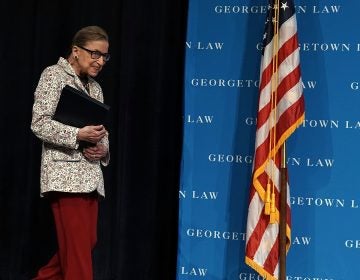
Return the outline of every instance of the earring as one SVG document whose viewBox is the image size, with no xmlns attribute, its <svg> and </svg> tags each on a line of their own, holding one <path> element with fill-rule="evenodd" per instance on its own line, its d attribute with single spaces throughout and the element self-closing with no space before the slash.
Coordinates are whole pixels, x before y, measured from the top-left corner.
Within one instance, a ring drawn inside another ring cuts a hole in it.
<svg viewBox="0 0 360 280">
<path fill-rule="evenodd" d="M 77 61 L 78 57 L 78 56 L 74 56 L 74 57 Z"/>
</svg>

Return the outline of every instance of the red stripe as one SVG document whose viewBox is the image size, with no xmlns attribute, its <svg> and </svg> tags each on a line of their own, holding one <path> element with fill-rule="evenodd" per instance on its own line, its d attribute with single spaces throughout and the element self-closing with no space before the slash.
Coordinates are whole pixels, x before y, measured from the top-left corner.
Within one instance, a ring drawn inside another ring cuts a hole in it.
<svg viewBox="0 0 360 280">
<path fill-rule="evenodd" d="M 259 86 L 259 91 L 261 92 L 264 88 L 271 80 L 271 78 L 273 74 L 273 60 L 271 60 L 268 66 L 265 68 L 261 70 L 261 82 Z"/>
<path fill-rule="evenodd" d="M 282 97 L 291 89 L 297 84 L 299 83 L 300 79 L 300 66 L 299 64 L 296 68 L 285 77 L 283 79 L 278 86 L 277 93 L 277 103 L 279 103 Z"/>
<path fill-rule="evenodd" d="M 296 51 L 298 47 L 298 43 L 297 34 L 294 34 L 289 40 L 285 42 L 279 50 L 278 55 L 278 65 L 279 65 L 291 54 L 295 51 Z M 271 78 L 273 74 L 273 58 L 272 58 L 268 65 L 263 69 L 261 71 L 261 83 L 258 90 L 262 91 L 267 84 L 271 81 Z M 264 54 L 267 51 L 265 50 Z M 270 47 L 272 46 L 268 46 L 266 47 Z"/>
<path fill-rule="evenodd" d="M 256 226 L 251 235 L 247 244 L 246 253 L 247 256 L 253 259 L 257 251 L 260 246 L 261 241 L 266 231 L 269 224 L 269 216 L 262 213 L 258 222 Z M 277 236 L 274 244 L 264 264 L 264 268 L 269 272 L 273 274 L 277 264 L 278 256 L 278 240 L 279 236 Z M 266 186 L 268 180 L 268 176 L 265 172 L 259 176 L 259 180 L 262 186 Z M 276 188 L 274 190 L 275 195 L 276 207 L 279 210 L 279 198 L 280 194 Z M 291 210 L 288 204 L 287 211 L 287 222 L 290 227 L 290 216 L 291 218 L 290 212 Z"/>
<path fill-rule="evenodd" d="M 300 79 L 301 74 L 299 65 L 297 65 L 294 70 L 285 77 L 279 85 L 277 95 L 278 93 L 277 99 L 278 103 L 288 89 L 292 88 Z M 296 51 L 298 47 L 298 43 L 296 34 L 283 44 L 279 51 L 278 66 L 290 55 L 295 51 Z M 262 72 L 261 84 L 259 88 L 260 92 L 261 97 L 262 91 L 271 80 L 273 73 L 273 59 L 269 64 Z M 258 128 L 262 126 L 266 121 L 270 113 L 271 109 L 271 104 L 269 103 L 261 109 L 258 113 L 258 117 L 257 126 Z"/>
<path fill-rule="evenodd" d="M 265 263 L 264 261 L 264 266 L 263 266 L 266 271 L 273 275 L 279 260 L 279 238 L 277 238 L 273 245 L 273 246 L 267 257 Z"/>
<path fill-rule="evenodd" d="M 297 35 L 296 33 L 284 43 L 279 50 L 278 55 L 278 65 L 279 65 L 290 55 L 295 51 L 298 49 L 298 42 Z"/>
<path fill-rule="evenodd" d="M 266 190 L 266 188 L 268 180 L 268 176 L 266 172 L 264 172 L 258 176 L 259 183 L 263 186 L 264 190 Z"/>
<path fill-rule="evenodd" d="M 249 258 L 253 259 L 255 254 L 258 249 L 261 242 L 261 240 L 269 222 L 269 215 L 265 215 L 263 212 L 258 222 L 249 239 L 246 248 L 246 254 Z"/>
<path fill-rule="evenodd" d="M 257 120 L 257 126 L 258 130 L 268 119 L 271 111 L 271 104 L 269 101 L 264 107 L 259 110 Z"/>
<path fill-rule="evenodd" d="M 251 201 L 256 193 L 257 193 L 254 187 L 252 187 L 251 189 L 250 187 L 249 200 L 249 205 Z"/>
<path fill-rule="evenodd" d="M 257 148 L 255 152 L 254 160 L 254 164 L 255 170 L 262 166 L 267 159 L 270 151 L 270 135 L 275 135 L 275 129 L 277 129 L 277 128 L 276 124 L 271 130 L 271 132 L 268 131 L 267 137 L 264 140 Z"/>
<path fill-rule="evenodd" d="M 256 150 L 254 160 L 254 170 L 257 170 L 260 166 L 264 165 L 263 164 L 267 159 L 269 151 L 269 133 L 268 136 L 265 140 Z"/>
<path fill-rule="evenodd" d="M 278 104 L 283 96 L 300 81 L 301 72 L 300 69 L 300 65 L 297 66 L 297 67 L 284 78 L 283 79 L 279 85 L 277 91 L 277 104 Z M 271 110 L 271 106 L 270 102 L 260 110 L 259 109 L 257 123 L 257 128 L 260 128 L 267 120 L 270 114 Z"/>
<path fill-rule="evenodd" d="M 300 118 L 304 111 L 304 99 L 302 95 L 297 101 L 293 104 L 281 115 L 279 119 L 276 127 L 277 131 L 277 139 L 275 140 L 279 141 L 280 137 Z"/>
<path fill-rule="evenodd" d="M 275 132 L 272 130 L 277 129 L 276 134 L 277 138 L 276 141 L 278 142 L 279 140 L 288 129 L 300 118 L 304 112 L 305 108 L 304 107 L 304 97 L 302 94 L 299 99 L 284 111 L 278 120 L 276 124 L 272 129 L 271 133 Z M 269 132 L 267 137 L 260 146 L 259 145 L 255 152 L 254 162 L 255 170 L 264 163 L 267 158 L 269 151 L 269 137 L 270 133 Z"/>
</svg>

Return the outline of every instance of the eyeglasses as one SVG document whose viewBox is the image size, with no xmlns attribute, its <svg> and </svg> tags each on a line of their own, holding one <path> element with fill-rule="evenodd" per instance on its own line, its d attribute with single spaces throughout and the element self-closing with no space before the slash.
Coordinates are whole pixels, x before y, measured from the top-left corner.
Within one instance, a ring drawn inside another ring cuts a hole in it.
<svg viewBox="0 0 360 280">
<path fill-rule="evenodd" d="M 92 59 L 98 59 L 102 56 L 105 62 L 109 61 L 110 57 L 110 54 L 108 53 L 101 53 L 100 51 L 96 51 L 90 50 L 81 46 L 77 46 L 80 48 L 88 52 L 89 53 L 90 53 Z"/>
</svg>

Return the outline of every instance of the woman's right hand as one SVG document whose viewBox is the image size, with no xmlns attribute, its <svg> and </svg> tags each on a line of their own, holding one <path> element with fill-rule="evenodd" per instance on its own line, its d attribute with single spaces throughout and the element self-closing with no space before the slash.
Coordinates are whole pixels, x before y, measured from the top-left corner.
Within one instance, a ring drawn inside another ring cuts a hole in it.
<svg viewBox="0 0 360 280">
<path fill-rule="evenodd" d="M 80 129 L 79 130 L 77 136 L 77 140 L 81 141 L 85 141 L 96 144 L 97 143 L 108 133 L 103 125 L 98 125 L 96 126 L 86 126 Z"/>
</svg>

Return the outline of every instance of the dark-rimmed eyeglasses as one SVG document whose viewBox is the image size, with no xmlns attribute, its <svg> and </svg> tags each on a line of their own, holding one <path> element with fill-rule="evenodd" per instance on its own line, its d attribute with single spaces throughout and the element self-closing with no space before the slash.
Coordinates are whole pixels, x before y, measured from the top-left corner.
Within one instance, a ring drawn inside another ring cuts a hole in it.
<svg viewBox="0 0 360 280">
<path fill-rule="evenodd" d="M 90 50 L 81 46 L 77 46 L 80 48 L 88 52 L 89 53 L 90 53 L 92 59 L 98 59 L 102 56 L 105 62 L 109 61 L 110 57 L 110 54 L 108 53 L 103 53 L 99 51 L 95 50 L 97 51 Z"/>
</svg>

